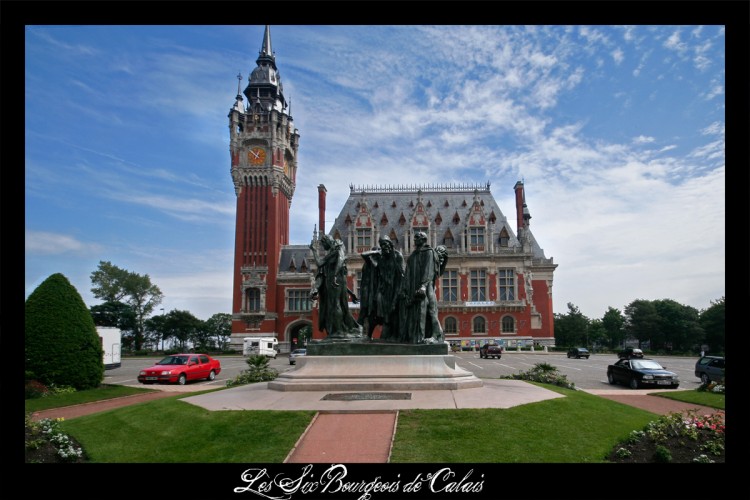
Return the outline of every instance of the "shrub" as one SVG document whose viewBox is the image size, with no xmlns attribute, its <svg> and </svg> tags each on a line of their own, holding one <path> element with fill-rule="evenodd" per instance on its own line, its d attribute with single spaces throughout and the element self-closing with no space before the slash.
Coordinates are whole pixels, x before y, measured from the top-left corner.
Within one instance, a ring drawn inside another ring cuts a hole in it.
<svg viewBox="0 0 750 500">
<path fill-rule="evenodd" d="M 103 350 L 90 312 L 77 291 L 63 275 L 58 273 L 50 276 L 31 293 L 25 304 L 25 370 L 34 374 L 36 380 L 46 385 L 68 386 L 79 390 L 98 387 L 104 376 Z"/>
<path fill-rule="evenodd" d="M 672 457 L 669 450 L 662 445 L 657 446 L 653 457 L 655 462 L 660 463 L 668 463 L 672 461 Z"/>
<path fill-rule="evenodd" d="M 227 387 L 274 380 L 278 376 L 278 372 L 274 369 L 269 367 L 269 359 L 263 355 L 252 355 L 247 358 L 248 370 L 242 371 L 235 379 L 226 381 Z"/>
<path fill-rule="evenodd" d="M 44 397 L 48 395 L 50 391 L 48 387 L 40 382 L 35 380 L 31 380 L 26 382 L 25 387 L 25 399 L 35 399 Z"/>
<path fill-rule="evenodd" d="M 575 384 L 567 379 L 567 376 L 559 373 L 556 367 L 547 363 L 537 363 L 533 368 L 527 371 L 504 377 L 505 378 L 531 381 L 549 384 L 571 389 L 575 389 Z"/>
</svg>

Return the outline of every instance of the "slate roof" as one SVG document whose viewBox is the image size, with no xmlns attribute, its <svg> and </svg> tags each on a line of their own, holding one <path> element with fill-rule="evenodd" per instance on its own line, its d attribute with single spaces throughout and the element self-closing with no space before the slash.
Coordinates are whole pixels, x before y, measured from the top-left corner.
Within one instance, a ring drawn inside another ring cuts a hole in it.
<svg viewBox="0 0 750 500">
<path fill-rule="evenodd" d="M 426 215 L 430 222 L 430 228 L 436 230 L 437 244 L 444 244 L 446 235 L 452 235 L 454 244 L 452 248 L 447 244 L 449 251 L 458 249 L 461 235 L 469 225 L 469 221 L 475 202 L 479 205 L 480 210 L 484 217 L 488 241 L 490 233 L 495 241 L 495 249 L 499 248 L 499 237 L 504 227 L 509 239 L 506 251 L 519 251 L 522 246 L 512 227 L 515 223 L 515 216 L 509 218 L 504 215 L 491 193 L 489 183 L 487 185 L 467 186 L 433 186 L 393 187 L 385 186 L 365 188 L 350 186 L 350 193 L 328 234 L 335 236 L 338 231 L 343 241 L 351 230 L 363 204 L 367 206 L 373 222 L 381 235 L 395 234 L 398 240 L 396 247 L 403 250 L 406 233 L 412 226 L 411 222 L 420 202 Z M 531 244 L 533 257 L 545 259 L 544 253 L 537 243 L 531 232 L 527 231 Z"/>
<path fill-rule="evenodd" d="M 279 273 L 287 273 L 310 274 L 312 270 L 309 266 L 307 259 L 312 257 L 312 254 L 307 245 L 287 245 L 282 247 L 279 264 Z"/>
</svg>

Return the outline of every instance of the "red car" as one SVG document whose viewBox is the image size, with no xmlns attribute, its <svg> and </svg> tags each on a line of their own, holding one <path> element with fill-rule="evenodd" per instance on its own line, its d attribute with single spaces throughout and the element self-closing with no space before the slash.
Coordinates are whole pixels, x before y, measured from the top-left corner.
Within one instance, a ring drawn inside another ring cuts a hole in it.
<svg viewBox="0 0 750 500">
<path fill-rule="evenodd" d="M 143 384 L 162 383 L 176 383 L 183 385 L 188 381 L 205 379 L 210 381 L 215 379 L 216 375 L 221 372 L 221 366 L 219 360 L 212 358 L 205 354 L 176 354 L 167 356 L 154 365 L 140 371 L 138 377 L 138 381 Z"/>
</svg>

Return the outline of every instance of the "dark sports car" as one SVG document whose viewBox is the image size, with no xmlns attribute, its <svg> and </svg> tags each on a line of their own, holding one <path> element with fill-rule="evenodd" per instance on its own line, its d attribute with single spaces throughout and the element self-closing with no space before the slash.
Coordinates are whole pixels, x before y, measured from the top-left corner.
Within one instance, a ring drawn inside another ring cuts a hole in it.
<svg viewBox="0 0 750 500">
<path fill-rule="evenodd" d="M 679 379 L 676 373 L 668 371 L 657 362 L 650 359 L 635 358 L 631 359 L 620 359 L 614 364 L 607 367 L 607 377 L 610 384 L 622 383 L 633 389 L 637 389 L 641 387 L 651 387 L 655 388 L 660 387 L 677 389 L 679 386 Z"/>
</svg>

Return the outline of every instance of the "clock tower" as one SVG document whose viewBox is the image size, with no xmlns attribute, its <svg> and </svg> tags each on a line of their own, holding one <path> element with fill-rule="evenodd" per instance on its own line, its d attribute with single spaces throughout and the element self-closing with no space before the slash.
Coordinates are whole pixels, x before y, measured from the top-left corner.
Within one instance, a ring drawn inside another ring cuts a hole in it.
<svg viewBox="0 0 750 500">
<path fill-rule="evenodd" d="M 235 343 L 246 334 L 260 334 L 277 337 L 282 331 L 278 311 L 283 311 L 283 293 L 276 284 L 282 247 L 289 244 L 289 211 L 296 184 L 299 133 L 295 127 L 284 94 L 271 43 L 270 28 L 266 26 L 256 66 L 250 73 L 245 91 L 240 93 L 242 76 L 238 74 L 238 91 L 235 102 L 229 113 L 231 173 L 236 195 L 236 211 L 232 311 L 232 337 Z"/>
</svg>

